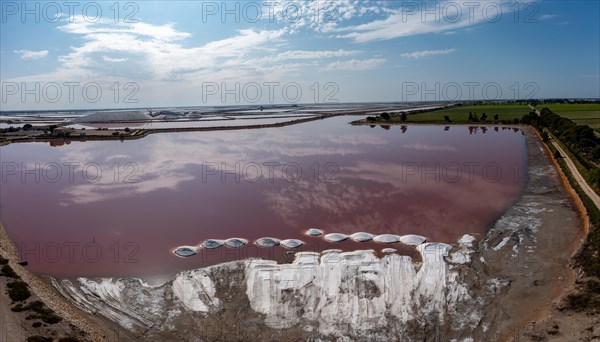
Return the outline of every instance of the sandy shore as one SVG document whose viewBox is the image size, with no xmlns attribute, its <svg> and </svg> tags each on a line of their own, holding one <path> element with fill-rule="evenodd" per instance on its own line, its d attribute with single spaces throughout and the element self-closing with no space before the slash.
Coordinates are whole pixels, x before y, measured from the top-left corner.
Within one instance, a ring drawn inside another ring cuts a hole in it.
<svg viewBox="0 0 600 342">
<path fill-rule="evenodd" d="M 562 302 L 567 295 L 576 291 L 576 282 L 584 277 L 583 271 L 571 260 L 569 264 L 569 272 L 566 273 L 565 286 L 560 286 L 555 290 L 560 293 L 553 302 L 547 304 L 538 316 L 526 319 L 519 324 L 528 332 L 525 336 L 527 341 L 585 341 L 600 342 L 600 317 L 592 312 L 577 312 L 569 310 L 562 310 Z M 553 154 L 547 145 L 543 144 L 546 153 L 558 172 L 563 186 L 569 194 L 580 215 L 582 234 L 580 242 L 572 246 L 567 252 L 571 252 L 573 257 L 579 250 L 589 230 L 590 224 L 586 209 L 576 192 L 571 186 L 567 178 Z M 540 142 L 541 137 L 535 129 L 531 129 L 531 134 L 536 136 Z M 511 340 L 516 341 L 513 337 Z"/>
<path fill-rule="evenodd" d="M 22 280 L 27 283 L 32 294 L 44 303 L 65 321 L 85 333 L 90 340 L 97 341 L 104 341 L 109 332 L 93 323 L 74 306 L 53 288 L 49 284 L 46 280 L 30 272 L 24 267 L 19 265 L 19 255 L 17 249 L 8 237 L 3 227 L 0 222 L 0 255 L 4 258 L 9 260 L 9 265 Z M 10 300 L 3 290 L 0 296 L 2 305 L 0 305 L 0 317 L 11 317 L 10 321 L 4 322 L 3 320 L 3 325 L 7 323 L 18 324 L 17 335 L 19 337 L 14 340 L 23 340 L 22 338 L 30 335 L 34 335 L 33 331 L 23 330 L 23 327 L 30 326 L 29 321 L 24 321 L 24 317 L 13 319 L 17 314 L 10 310 Z"/>
</svg>

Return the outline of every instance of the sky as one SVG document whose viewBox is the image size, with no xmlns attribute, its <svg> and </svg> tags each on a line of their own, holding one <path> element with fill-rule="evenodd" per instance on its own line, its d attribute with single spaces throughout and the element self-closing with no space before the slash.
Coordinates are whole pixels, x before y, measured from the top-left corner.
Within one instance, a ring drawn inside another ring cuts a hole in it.
<svg viewBox="0 0 600 342">
<path fill-rule="evenodd" d="M 386 1 L 366 0 L 192 1 L 66 2 L 2 1 L 0 11 L 0 81 L 2 85 L 1 110 L 43 110 L 193 106 L 368 102 L 440 101 L 546 98 L 562 97 L 600 98 L 600 1 Z"/>
</svg>

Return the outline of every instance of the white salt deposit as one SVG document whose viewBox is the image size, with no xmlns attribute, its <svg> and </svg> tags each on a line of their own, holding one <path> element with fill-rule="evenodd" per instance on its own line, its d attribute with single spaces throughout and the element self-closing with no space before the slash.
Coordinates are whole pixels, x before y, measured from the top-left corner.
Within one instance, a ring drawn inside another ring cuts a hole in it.
<svg viewBox="0 0 600 342">
<path fill-rule="evenodd" d="M 201 246 L 204 248 L 209 249 L 215 249 L 220 247 L 223 246 L 224 242 L 221 240 L 212 239 L 208 239 L 203 242 Z"/>
<path fill-rule="evenodd" d="M 466 264 L 471 262 L 471 256 L 474 252 L 473 241 L 475 241 L 475 237 L 469 234 L 465 234 L 458 240 L 459 248 L 458 250 L 450 254 L 449 262 L 453 264 Z"/>
<path fill-rule="evenodd" d="M 280 244 L 280 240 L 275 238 L 267 237 L 263 237 L 265 238 L 261 238 L 255 241 L 254 244 L 260 247 L 267 248 L 273 247 L 278 245 Z"/>
<path fill-rule="evenodd" d="M 381 235 L 375 236 L 373 239 L 373 241 L 380 243 L 395 243 L 400 242 L 400 236 L 392 234 L 383 234 Z"/>
<path fill-rule="evenodd" d="M 330 242 L 340 242 L 345 240 L 348 239 L 349 236 L 345 234 L 337 233 L 332 233 L 324 236 L 324 239 Z"/>
<path fill-rule="evenodd" d="M 467 289 L 459 280 L 457 272 L 449 271 L 445 260 L 452 246 L 440 243 L 426 243 L 416 247 L 422 258 L 420 265 L 415 265 L 409 256 L 389 254 L 380 259 L 371 250 L 348 252 L 333 250 L 321 253 L 298 251 L 292 264 L 279 264 L 273 260 L 251 259 L 240 262 L 228 263 L 180 273 L 171 281 L 159 286 L 149 287 L 134 279 L 106 279 L 94 280 L 79 278 L 77 286 L 65 279 L 60 284 L 52 278 L 53 285 L 66 297 L 84 311 L 106 317 L 128 329 L 143 332 L 154 327 L 164 331 L 176 331 L 178 322 L 192 312 L 208 314 L 222 310 L 222 302 L 217 296 L 215 284 L 232 271 L 243 270 L 247 298 L 252 310 L 265 316 L 264 321 L 268 326 L 279 329 L 299 324 L 314 326 L 322 336 L 333 336 L 349 326 L 356 332 L 368 337 L 371 331 L 389 326 L 391 320 L 407 324 L 418 322 L 424 317 L 435 317 L 442 322 L 447 315 L 456 313 L 457 305 L 470 299 Z M 480 322 L 480 313 L 474 312 L 464 319 L 467 324 Z M 262 238 L 271 242 L 279 240 L 271 238 Z"/>
<path fill-rule="evenodd" d="M 292 326 L 302 321 L 318 321 L 319 332 L 323 334 L 334 333 L 338 327 L 347 324 L 364 329 L 374 329 L 385 324 L 385 317 L 390 317 L 404 322 L 431 314 L 438 314 L 442 320 L 447 293 L 452 294 L 456 293 L 447 289 L 447 266 L 444 259 L 451 247 L 445 244 L 428 243 L 417 247 L 422 256 L 423 263 L 417 272 L 410 257 L 393 254 L 388 255 L 380 259 L 374 256 L 373 251 L 333 252 L 322 254 L 307 252 L 296 253 L 296 258 L 292 264 L 278 264 L 274 261 L 264 260 L 256 260 L 246 266 L 247 293 L 250 304 L 254 310 L 267 316 L 266 323 L 273 328 L 283 328 Z M 302 310 L 298 310 L 297 303 L 303 303 Z"/>
<path fill-rule="evenodd" d="M 350 234 L 350 239 L 351 239 L 357 242 L 366 242 L 372 240 L 374 237 L 374 235 L 369 233 L 362 232 L 358 232 L 351 235 Z"/>
<path fill-rule="evenodd" d="M 248 240 L 241 238 L 232 238 L 225 240 L 224 243 L 227 247 L 234 248 L 239 248 L 247 244 L 248 242 Z"/>
<path fill-rule="evenodd" d="M 285 248 L 292 249 L 301 247 L 304 243 L 303 241 L 295 239 L 288 239 L 280 241 L 281 246 L 282 246 Z"/>
<path fill-rule="evenodd" d="M 145 121 L 152 120 L 152 117 L 140 111 L 111 111 L 107 112 L 98 112 L 74 119 L 73 122 L 84 123 L 97 123 L 120 122 L 124 122 Z"/>
<path fill-rule="evenodd" d="M 307 231 L 307 235 L 312 236 L 319 236 L 323 234 L 324 234 L 323 230 L 318 229 L 314 228 L 312 228 Z"/>
<path fill-rule="evenodd" d="M 185 307 L 191 311 L 202 312 L 209 312 L 209 306 L 219 306 L 219 299 L 214 297 L 216 292 L 214 285 L 210 277 L 203 269 L 181 273 L 173 280 L 172 289 L 175 296 L 182 302 Z"/>
<path fill-rule="evenodd" d="M 510 236 L 506 236 L 508 237 L 504 237 L 493 249 L 494 251 L 498 251 L 500 249 L 505 246 L 510 239 Z"/>
<path fill-rule="evenodd" d="M 182 257 L 189 257 L 195 255 L 198 251 L 197 247 L 189 246 L 181 246 L 177 248 L 172 252 L 177 256 Z"/>
<path fill-rule="evenodd" d="M 427 240 L 425 237 L 417 235 L 409 234 L 410 235 L 405 235 L 400 237 L 400 241 L 404 244 L 410 245 L 417 246 L 423 243 Z"/>
</svg>

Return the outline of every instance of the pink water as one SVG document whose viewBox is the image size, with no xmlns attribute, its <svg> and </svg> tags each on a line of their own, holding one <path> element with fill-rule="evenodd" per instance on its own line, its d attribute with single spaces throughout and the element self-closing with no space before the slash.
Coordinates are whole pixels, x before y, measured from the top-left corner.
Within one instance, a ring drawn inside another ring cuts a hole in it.
<svg viewBox="0 0 600 342">
<path fill-rule="evenodd" d="M 135 141 L 74 142 L 56 148 L 44 143 L 13 144 L 0 148 L 2 175 L 0 195 L 0 219 L 32 271 L 58 276 L 140 276 L 149 279 L 165 279 L 177 271 L 254 256 L 284 260 L 293 257 L 281 247 L 262 249 L 252 246 L 236 250 L 223 247 L 185 259 L 173 256 L 172 249 L 181 245 L 196 245 L 207 239 L 247 238 L 251 242 L 260 237 L 297 238 L 307 243 L 299 250 L 354 249 L 395 247 L 409 254 L 413 247 L 347 241 L 335 244 L 304 235 L 305 229 L 313 227 L 340 233 L 366 232 L 423 235 L 431 241 L 452 242 L 467 233 L 483 234 L 520 193 L 527 167 L 523 132 L 507 128 L 454 126 L 406 126 L 376 127 L 347 125 L 354 117 L 337 117 L 281 128 L 250 130 L 157 134 Z"/>
</svg>

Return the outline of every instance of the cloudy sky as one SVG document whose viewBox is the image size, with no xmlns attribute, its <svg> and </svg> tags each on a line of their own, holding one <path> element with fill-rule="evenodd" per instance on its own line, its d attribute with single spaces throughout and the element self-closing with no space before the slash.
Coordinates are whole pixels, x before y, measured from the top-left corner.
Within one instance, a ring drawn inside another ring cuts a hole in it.
<svg viewBox="0 0 600 342">
<path fill-rule="evenodd" d="M 65 2 L 1 2 L 1 38 L 0 61 L 2 89 L 2 110 L 37 109 L 146 107 L 286 103 L 400 101 L 550 97 L 600 97 L 600 6 L 598 1 L 438 1 L 414 2 L 362 0 L 311 1 L 307 0 L 258 1 L 213 1 Z"/>
</svg>

